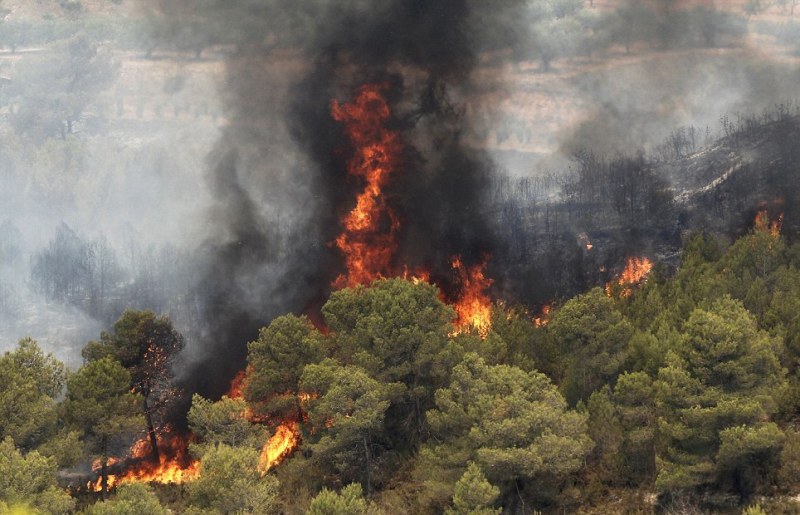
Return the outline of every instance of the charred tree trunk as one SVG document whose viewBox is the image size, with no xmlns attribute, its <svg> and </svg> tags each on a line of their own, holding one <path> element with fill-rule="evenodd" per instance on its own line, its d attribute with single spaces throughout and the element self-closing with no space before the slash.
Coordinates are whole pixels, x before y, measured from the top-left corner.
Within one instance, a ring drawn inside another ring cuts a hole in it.
<svg viewBox="0 0 800 515">
<path fill-rule="evenodd" d="M 102 446 L 101 469 L 101 497 L 104 502 L 107 499 L 108 481 L 108 470 L 107 441 L 107 437 L 103 435 L 101 446 Z"/>
<path fill-rule="evenodd" d="M 144 396 L 143 406 L 149 435 L 153 459 L 156 463 L 160 462 L 160 456 L 159 452 L 156 431 L 152 419 L 151 409 L 150 408 L 147 401 L 148 397 Z"/>
</svg>

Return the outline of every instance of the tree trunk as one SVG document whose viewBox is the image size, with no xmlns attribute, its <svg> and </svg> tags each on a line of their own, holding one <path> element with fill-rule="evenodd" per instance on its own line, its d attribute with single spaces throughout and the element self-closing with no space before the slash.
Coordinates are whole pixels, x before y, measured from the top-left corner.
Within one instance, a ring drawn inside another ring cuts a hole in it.
<svg viewBox="0 0 800 515">
<path fill-rule="evenodd" d="M 300 394 L 299 383 L 295 388 L 295 392 L 294 392 L 298 424 L 301 424 L 303 421 L 303 414 L 300 399 Z"/>
<path fill-rule="evenodd" d="M 147 402 L 147 396 L 145 396 L 143 402 L 144 408 L 144 412 L 147 424 L 148 432 L 150 440 L 153 460 L 157 463 L 160 462 L 160 456 L 157 444 L 157 438 L 154 426 L 152 421 L 152 417 L 150 409 Z"/>
<path fill-rule="evenodd" d="M 368 497 L 371 493 L 371 486 L 370 463 L 371 461 L 370 456 L 370 452 L 368 443 L 367 436 L 364 436 L 363 440 L 365 455 L 365 466 L 366 486 L 366 494 Z"/>
<path fill-rule="evenodd" d="M 418 441 L 422 441 L 422 436 L 423 418 L 422 411 L 420 405 L 420 400 L 418 395 L 414 393 L 415 417 L 417 436 Z M 417 392 L 418 384 L 418 375 L 416 372 L 414 375 L 413 392 Z"/>
<path fill-rule="evenodd" d="M 107 478 L 108 474 L 107 465 L 108 461 L 107 454 L 107 438 L 103 435 L 102 442 L 102 454 L 101 461 L 102 459 L 101 470 L 101 493 L 102 499 L 104 502 L 107 498 L 108 482 Z"/>
</svg>

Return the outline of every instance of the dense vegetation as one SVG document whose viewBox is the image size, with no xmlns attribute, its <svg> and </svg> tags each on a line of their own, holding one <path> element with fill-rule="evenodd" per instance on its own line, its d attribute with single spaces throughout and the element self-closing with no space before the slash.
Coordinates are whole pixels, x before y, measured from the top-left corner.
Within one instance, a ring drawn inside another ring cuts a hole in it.
<svg viewBox="0 0 800 515">
<path fill-rule="evenodd" d="M 524 309 L 497 304 L 492 329 L 485 339 L 473 333 L 452 334 L 453 311 L 439 300 L 435 286 L 394 279 L 333 293 L 322 309 L 326 331 L 321 333 L 305 316 L 278 316 L 249 346 L 249 367 L 243 398 L 211 401 L 195 396 L 187 421 L 199 440 L 190 447 L 201 462 L 201 477 L 183 486 L 160 486 L 157 493 L 142 484 L 123 484 L 109 500 L 84 507 L 85 513 L 158 513 L 168 508 L 188 513 L 442 513 L 523 513 L 554 510 L 615 512 L 627 509 L 648 512 L 662 506 L 745 507 L 757 497 L 775 511 L 795 509 L 784 497 L 800 488 L 795 473 L 800 464 L 800 304 L 800 245 L 789 245 L 762 216 L 753 231 L 729 245 L 700 233 L 688 239 L 680 268 L 671 278 L 656 270 L 639 288 L 594 289 L 562 303 L 545 325 L 535 324 Z M 150 313 L 129 311 L 99 340 L 85 346 L 85 365 L 71 373 L 28 338 L 0 359 L 1 498 L 7 506 L 26 506 L 44 513 L 67 513 L 77 502 L 57 486 L 70 466 L 92 457 L 103 457 L 146 430 L 147 394 L 155 406 L 157 386 L 170 382 L 162 360 L 148 357 L 172 355 L 181 343 L 167 321 Z M 265 475 L 258 473 L 258 452 L 271 426 L 288 419 L 300 420 L 301 444 L 288 458 Z M 89 500 L 85 493 L 76 500 L 83 507 Z"/>
<path fill-rule="evenodd" d="M 81 312 L 109 329 L 83 347 L 83 363 L 72 371 L 28 337 L 0 358 L 0 513 L 160 514 L 281 513 L 343 514 L 374 513 L 691 512 L 700 510 L 797 512 L 800 461 L 800 244 L 789 243 L 760 216 L 755 229 L 732 243 L 700 232 L 682 240 L 695 227 L 711 228 L 715 234 L 734 234 L 762 198 L 787 214 L 784 233 L 797 236 L 800 110 L 782 104 L 760 118 L 721 119 L 721 133 L 691 127 L 675 131 L 662 146 L 626 154 L 571 147 L 572 171 L 514 181 L 499 175 L 486 193 L 502 241 L 488 270 L 509 297 L 531 307 L 558 299 L 549 319 L 536 321 L 524 306 L 497 303 L 490 334 L 453 333 L 453 313 L 432 285 L 393 279 L 334 292 L 321 309 L 321 322 L 291 313 L 274 319 L 248 346 L 248 370 L 242 397 L 208 399 L 195 395 L 187 412 L 175 412 L 183 337 L 161 312 L 171 312 L 187 331 L 207 331 L 197 286 L 197 240 L 185 248 L 148 241 L 146 220 L 118 230 L 63 221 L 34 236 L 23 216 L 28 194 L 59 216 L 80 211 L 89 219 L 134 199 L 176 205 L 187 187 L 178 170 L 192 169 L 168 142 L 130 143 L 166 120 L 186 125 L 226 116 L 188 93 L 194 78 L 176 66 L 153 98 L 125 96 L 118 88 L 121 61 L 194 63 L 301 50 L 314 36 L 320 2 L 145 1 L 135 20 L 96 15 L 94 7 L 125 1 L 40 0 L 41 20 L 12 15 L 0 22 L 0 45 L 9 52 L 0 77 L 0 165 L 4 185 L 0 203 L 0 321 L 19 319 L 31 298 Z M 565 59 L 590 62 L 600 56 L 742 46 L 748 22 L 743 13 L 698 7 L 682 11 L 675 2 L 619 1 L 615 8 L 596 9 L 592 1 L 531 2 L 479 48 L 488 63 L 508 59 L 517 73 L 526 66 L 543 73 L 559 69 Z M 106 477 L 138 438 L 155 442 L 167 422 L 185 423 L 194 436 L 188 450 L 201 463 L 201 477 L 177 486 L 128 482 L 111 488 Z M 644 248 L 673 258 L 638 287 L 586 288 L 607 282 L 623 258 Z M 278 465 L 263 474 L 259 450 L 280 423 L 289 420 L 299 427 L 300 445 Z M 793 0 L 772 7 L 788 16 L 765 18 L 752 28 L 796 53 L 798 27 Z M 531 140 L 531 129 L 510 117 L 491 127 L 496 143 Z M 94 479 L 102 474 L 103 493 L 70 488 Z M 763 9 L 760 1 L 747 3 L 748 16 Z M 487 10 L 502 2 L 472 2 Z"/>
</svg>

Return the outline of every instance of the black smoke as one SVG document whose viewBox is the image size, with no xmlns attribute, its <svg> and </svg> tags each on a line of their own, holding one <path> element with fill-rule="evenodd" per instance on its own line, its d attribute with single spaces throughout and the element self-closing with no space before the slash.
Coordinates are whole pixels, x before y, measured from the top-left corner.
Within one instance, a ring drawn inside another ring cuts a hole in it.
<svg viewBox="0 0 800 515">
<path fill-rule="evenodd" d="M 489 42 L 522 1 L 478 2 L 463 0 L 398 0 L 385 2 L 342 1 L 312 11 L 302 2 L 283 5 L 280 17 L 300 30 L 283 49 L 279 44 L 244 44 L 229 58 L 223 90 L 230 122 L 209 158 L 208 184 L 216 200 L 209 217 L 210 236 L 198 254 L 202 272 L 190 299 L 196 308 L 197 330 L 187 350 L 182 371 L 184 390 L 215 398 L 225 392 L 234 374 L 245 367 L 247 342 L 256 338 L 259 329 L 280 313 L 316 311 L 330 292 L 330 283 L 342 270 L 343 262 L 330 242 L 341 232 L 339 217 L 351 209 L 360 184 L 347 175 L 348 142 L 341 125 L 330 117 L 331 100 L 348 102 L 361 84 L 383 82 L 393 115 L 390 125 L 401 134 L 404 150 L 399 168 L 386 192 L 387 202 L 401 219 L 400 239 L 396 265 L 428 269 L 445 292 L 456 287 L 450 259 L 459 255 L 467 266 L 478 264 L 497 247 L 486 203 L 493 167 L 487 154 L 464 143 L 467 119 L 459 99 L 470 91 L 470 74 L 478 62 L 477 52 Z M 236 17 L 248 21 L 262 19 L 264 35 L 281 29 L 271 25 L 268 13 L 254 12 Z"/>
</svg>

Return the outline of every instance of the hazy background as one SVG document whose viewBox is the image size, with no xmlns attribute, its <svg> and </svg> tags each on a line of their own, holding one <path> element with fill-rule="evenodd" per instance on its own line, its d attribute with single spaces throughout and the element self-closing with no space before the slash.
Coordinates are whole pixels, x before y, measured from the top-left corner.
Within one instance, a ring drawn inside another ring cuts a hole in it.
<svg viewBox="0 0 800 515">
<path fill-rule="evenodd" d="M 314 119 L 334 97 L 347 101 L 359 76 L 346 70 L 357 68 L 399 76 L 409 97 L 396 102 L 402 112 L 413 113 L 430 84 L 444 84 L 436 109 L 409 137 L 430 164 L 436 148 L 425 148 L 425 134 L 457 135 L 459 145 L 491 158 L 491 162 L 478 161 L 492 180 L 486 202 L 508 175 L 508 188 L 530 188 L 514 202 L 556 202 L 575 166 L 574 155 L 589 150 L 608 156 L 643 153 L 654 160 L 667 156 L 664 146 L 677 130 L 690 130 L 698 148 L 717 139 L 732 120 L 783 104 L 795 110 L 800 80 L 800 9 L 793 0 L 729 1 L 447 1 L 459 9 L 444 13 L 416 1 L 424 15 L 400 20 L 420 37 L 394 41 L 390 50 L 357 56 L 362 32 L 352 25 L 357 19 L 374 28 L 400 15 L 391 2 L 254 0 L 6 0 L 1 2 L 0 49 L 0 350 L 29 335 L 70 364 L 80 361 L 79 349 L 116 319 L 125 307 L 147 308 L 170 314 L 188 341 L 186 363 L 202 361 L 222 333 L 244 321 L 266 321 L 287 310 L 302 311 L 321 294 L 332 252 L 328 245 L 333 210 L 349 192 L 331 186 L 321 141 L 325 122 Z M 441 34 L 451 34 L 452 46 L 436 41 Z M 453 110 L 444 116 L 442 97 Z"/>
</svg>

